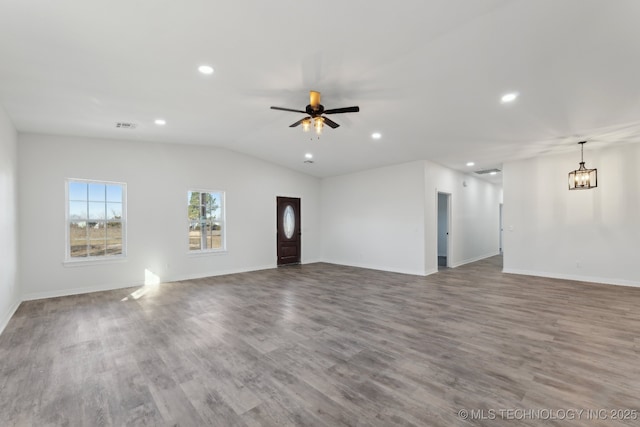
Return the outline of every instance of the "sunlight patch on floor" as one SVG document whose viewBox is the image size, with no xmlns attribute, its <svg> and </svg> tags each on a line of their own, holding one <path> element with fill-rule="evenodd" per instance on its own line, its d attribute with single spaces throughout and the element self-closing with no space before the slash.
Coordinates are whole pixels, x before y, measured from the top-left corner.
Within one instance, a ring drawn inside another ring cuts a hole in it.
<svg viewBox="0 0 640 427">
<path fill-rule="evenodd" d="M 160 277 L 148 269 L 145 269 L 145 275 L 144 286 L 143 286 L 121 300 L 122 302 L 127 301 L 131 299 L 136 300 L 140 298 L 146 294 L 150 291 L 156 289 L 161 282 Z"/>
</svg>

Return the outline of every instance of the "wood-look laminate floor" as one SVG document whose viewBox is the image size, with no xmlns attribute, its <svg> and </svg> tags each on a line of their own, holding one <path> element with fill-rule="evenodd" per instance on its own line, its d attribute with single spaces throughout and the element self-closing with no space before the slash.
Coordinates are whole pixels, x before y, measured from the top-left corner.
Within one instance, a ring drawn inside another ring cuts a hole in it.
<svg viewBox="0 0 640 427">
<path fill-rule="evenodd" d="M 562 419 L 562 412 L 544 413 L 544 409 L 640 410 L 640 289 L 501 274 L 501 257 L 495 257 L 424 278 L 321 263 L 172 283 L 138 289 L 118 290 L 23 303 L 0 338 L 0 426 L 121 426 L 125 425 L 240 426 L 352 426 L 561 425 L 581 426 L 640 425 L 629 411 L 625 421 L 612 420 L 609 412 L 592 413 L 591 419 Z M 458 414 L 462 410 L 484 410 L 468 420 Z"/>
</svg>

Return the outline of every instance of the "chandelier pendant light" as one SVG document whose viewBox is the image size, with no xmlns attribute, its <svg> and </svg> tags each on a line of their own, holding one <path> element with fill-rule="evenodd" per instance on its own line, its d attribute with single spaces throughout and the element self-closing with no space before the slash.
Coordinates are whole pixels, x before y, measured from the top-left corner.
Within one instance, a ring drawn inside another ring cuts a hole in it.
<svg viewBox="0 0 640 427">
<path fill-rule="evenodd" d="M 588 189 L 597 187 L 597 169 L 588 169 L 585 167 L 585 163 L 583 159 L 583 153 L 584 145 L 587 141 L 578 142 L 581 146 L 581 161 L 579 164 L 579 168 L 569 173 L 569 190 Z"/>
</svg>

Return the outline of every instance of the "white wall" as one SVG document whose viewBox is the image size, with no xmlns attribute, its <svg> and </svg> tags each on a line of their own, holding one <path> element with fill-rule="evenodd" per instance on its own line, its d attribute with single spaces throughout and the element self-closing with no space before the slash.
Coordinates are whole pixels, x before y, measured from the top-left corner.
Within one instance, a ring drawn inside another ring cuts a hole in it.
<svg viewBox="0 0 640 427">
<path fill-rule="evenodd" d="M 0 106 L 0 334 L 17 308 L 20 301 L 18 287 L 18 243 L 17 186 L 17 134 L 5 111 Z"/>
<path fill-rule="evenodd" d="M 504 272 L 617 284 L 640 286 L 640 175 L 638 169 L 640 162 L 640 144 L 613 146 L 593 151 L 586 145 L 584 154 L 587 167 L 598 169 L 598 187 L 590 190 L 568 191 L 568 172 L 577 168 L 580 157 L 578 144 L 574 152 L 564 155 L 542 157 L 535 159 L 513 162 L 504 165 Z"/>
<path fill-rule="evenodd" d="M 276 196 L 301 197 L 302 229 L 302 263 L 318 261 L 320 253 L 319 207 L 320 183 L 318 179 L 240 154 L 210 147 L 21 134 L 19 138 L 19 170 L 20 253 L 21 284 L 25 299 L 29 299 L 143 284 L 146 268 L 163 281 L 176 280 L 272 267 L 276 267 Z M 125 262 L 77 266 L 63 266 L 65 251 L 65 178 L 75 178 L 127 182 L 127 258 Z M 194 255 L 188 253 L 186 231 L 186 196 L 188 189 L 226 190 L 227 238 L 227 254 Z"/>
<path fill-rule="evenodd" d="M 425 274 L 424 265 L 424 201 L 423 162 L 410 163 L 376 169 L 322 180 L 322 254 L 325 261 L 332 263 L 414 274 Z"/>
<path fill-rule="evenodd" d="M 499 206 L 502 201 L 502 191 L 500 187 L 478 178 L 426 161 L 424 165 L 425 195 L 426 202 L 425 217 L 425 266 L 428 273 L 437 271 L 437 192 L 451 193 L 450 203 L 451 217 L 449 242 L 451 259 L 447 261 L 450 267 L 455 267 L 491 256 L 499 254 Z"/>
<path fill-rule="evenodd" d="M 421 275 L 431 274 L 438 271 L 437 260 L 438 227 L 437 222 L 437 195 L 439 191 L 451 194 L 450 253 L 449 265 L 454 267 L 499 253 L 499 204 L 503 201 L 501 188 L 482 180 L 427 161 L 419 161 L 326 179 L 322 180 L 322 225 L 323 231 L 322 250 L 323 258 L 327 262 Z M 463 180 L 468 185 L 463 188 Z"/>
</svg>

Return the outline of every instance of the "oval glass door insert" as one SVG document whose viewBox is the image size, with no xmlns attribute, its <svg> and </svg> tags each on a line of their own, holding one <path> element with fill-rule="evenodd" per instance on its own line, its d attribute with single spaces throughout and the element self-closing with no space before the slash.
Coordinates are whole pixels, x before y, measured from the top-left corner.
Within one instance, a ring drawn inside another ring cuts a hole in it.
<svg viewBox="0 0 640 427">
<path fill-rule="evenodd" d="M 295 227 L 295 218 L 294 211 L 291 205 L 287 205 L 284 211 L 283 220 L 283 225 L 285 237 L 288 239 L 291 239 L 293 235 Z"/>
</svg>

